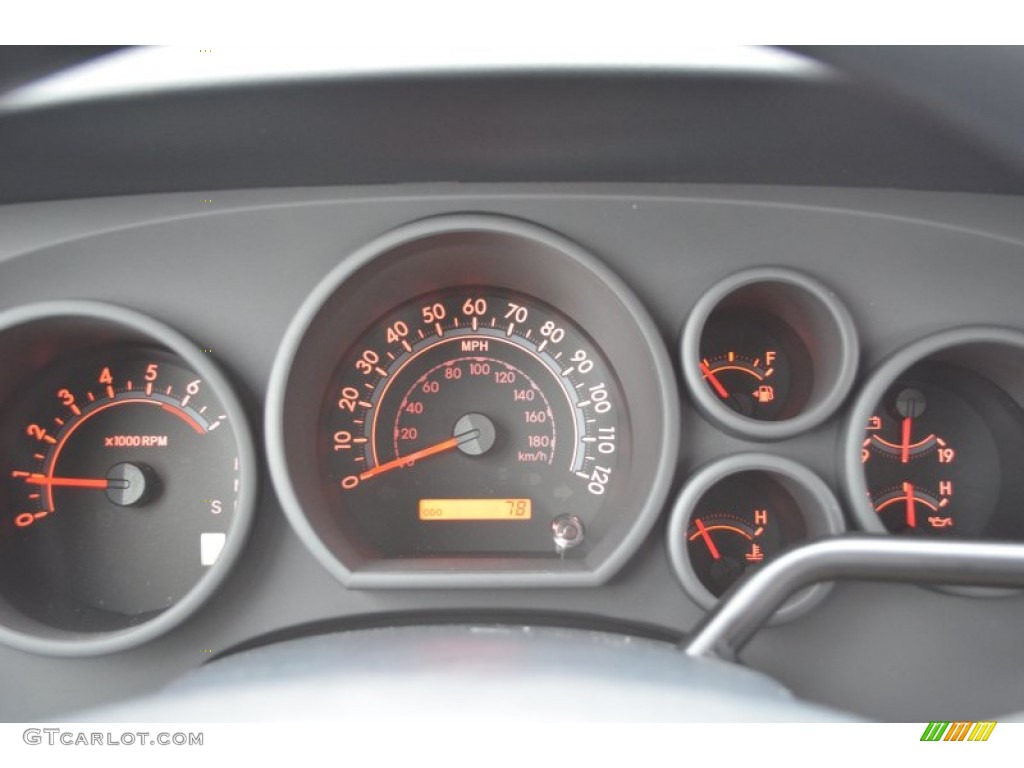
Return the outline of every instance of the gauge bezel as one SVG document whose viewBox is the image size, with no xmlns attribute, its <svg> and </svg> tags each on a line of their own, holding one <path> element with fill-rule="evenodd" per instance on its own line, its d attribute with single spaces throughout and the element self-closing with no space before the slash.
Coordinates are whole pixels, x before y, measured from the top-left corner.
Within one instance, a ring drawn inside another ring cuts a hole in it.
<svg viewBox="0 0 1024 768">
<path fill-rule="evenodd" d="M 850 409 L 841 441 L 842 456 L 841 461 L 844 490 L 852 517 L 859 528 L 870 534 L 893 535 L 886 528 L 869 502 L 869 490 L 860 456 L 866 424 L 887 391 L 899 377 L 917 364 L 931 359 L 954 364 L 968 362 L 981 370 L 977 372 L 1005 391 L 1011 398 L 1024 407 L 1024 332 L 1003 326 L 974 325 L 941 331 L 917 340 L 891 354 L 869 375 Z M 944 586 L 935 588 L 949 593 L 973 596 L 1003 596 L 1016 590 L 975 587 Z M 993 353 L 997 348 L 1015 352 L 1014 358 L 997 358 Z"/>
<path fill-rule="evenodd" d="M 807 540 L 842 534 L 847 530 L 839 503 L 829 487 L 812 471 L 790 459 L 767 453 L 750 452 L 732 455 L 709 463 L 693 474 L 678 496 L 669 517 L 666 547 L 673 570 L 682 587 L 701 607 L 710 610 L 721 601 L 701 581 L 691 563 L 685 543 L 687 529 L 692 513 L 706 493 L 720 482 L 738 474 L 761 471 L 783 486 L 797 502 L 807 530 Z M 832 588 L 832 583 L 820 583 L 812 586 L 794 595 L 777 611 L 770 623 L 774 625 L 789 621 L 805 613 L 819 603 Z"/>
<path fill-rule="evenodd" d="M 853 386 L 859 362 L 860 348 L 856 327 L 847 309 L 834 293 L 823 284 L 799 271 L 781 267 L 760 267 L 735 273 L 713 285 L 694 305 L 683 326 L 679 344 L 681 373 L 697 408 L 708 420 L 734 435 L 761 441 L 770 441 L 792 437 L 816 427 L 830 417 L 844 401 Z M 798 336 L 809 352 L 814 370 L 814 378 L 808 400 L 796 414 L 788 418 L 772 421 L 757 420 L 735 412 L 721 403 L 712 393 L 695 363 L 700 360 L 701 343 L 705 327 L 714 312 L 724 306 L 762 311 L 776 317 Z"/>
<path fill-rule="evenodd" d="M 7 397 L 15 384 L 37 370 L 60 359 L 62 355 L 98 344 L 137 344 L 159 347 L 181 360 L 184 365 L 200 375 L 222 403 L 237 444 L 239 463 L 238 505 L 225 545 L 217 561 L 178 602 L 145 622 L 127 628 L 105 632 L 77 632 L 55 628 L 28 617 L 0 598 L 0 643 L 36 654 L 65 657 L 83 657 L 114 653 L 141 645 L 171 631 L 192 616 L 220 587 L 244 549 L 252 524 L 258 491 L 256 454 L 245 410 L 229 381 L 216 364 L 190 340 L 165 324 L 139 312 L 116 305 L 86 300 L 61 300 L 19 306 L 0 313 L 0 357 L 10 361 L 32 341 L 34 355 L 12 384 L 5 379 L 3 397 Z"/>
<path fill-rule="evenodd" d="M 642 304 L 613 272 L 579 245 L 551 231 L 524 221 L 483 214 L 453 214 L 417 221 L 385 233 L 349 255 L 319 283 L 300 308 L 286 332 L 272 370 L 266 409 L 266 443 L 273 480 L 287 517 L 301 540 L 328 571 L 348 587 L 375 588 L 594 586 L 605 582 L 623 566 L 649 533 L 665 501 L 675 469 L 679 438 L 678 390 L 664 342 Z M 321 491 L 313 440 L 323 398 L 342 353 L 378 318 L 417 295 L 471 286 L 520 292 L 557 308 L 595 339 L 619 379 L 633 433 L 652 436 L 643 446 L 633 441 L 633 466 L 625 478 L 625 498 L 638 498 L 635 510 L 617 520 L 599 544 L 580 559 L 563 558 L 454 556 L 386 558 L 343 536 Z M 336 330 L 353 321 L 355 328 L 341 340 Z"/>
</svg>

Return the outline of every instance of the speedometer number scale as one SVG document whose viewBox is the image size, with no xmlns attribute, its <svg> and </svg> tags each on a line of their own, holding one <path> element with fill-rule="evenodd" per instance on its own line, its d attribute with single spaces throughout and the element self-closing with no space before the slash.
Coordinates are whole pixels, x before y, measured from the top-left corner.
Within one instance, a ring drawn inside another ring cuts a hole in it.
<svg viewBox="0 0 1024 768">
<path fill-rule="evenodd" d="M 422 296 L 385 317 L 364 334 L 337 369 L 330 399 L 324 406 L 322 452 L 339 507 L 381 551 L 391 555 L 462 553 L 551 553 L 557 555 L 586 551 L 587 530 L 597 516 L 623 450 L 620 389 L 605 360 L 584 332 L 557 311 L 527 296 L 480 290 Z"/>
</svg>

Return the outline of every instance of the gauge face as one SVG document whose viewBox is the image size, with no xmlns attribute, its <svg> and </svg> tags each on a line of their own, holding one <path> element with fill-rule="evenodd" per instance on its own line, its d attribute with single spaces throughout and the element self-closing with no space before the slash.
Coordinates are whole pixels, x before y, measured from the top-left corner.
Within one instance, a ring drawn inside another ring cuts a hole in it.
<svg viewBox="0 0 1024 768">
<path fill-rule="evenodd" d="M 748 453 L 727 456 L 697 470 L 682 489 L 669 517 L 667 533 L 667 547 L 670 562 L 681 585 L 699 605 L 711 609 L 737 581 L 771 562 L 784 552 L 808 540 L 841 533 L 844 529 L 842 512 L 832 492 L 819 477 L 802 465 L 772 454 Z M 794 595 L 776 612 L 773 622 L 786 621 L 808 610 L 826 595 L 831 585 L 817 584 Z"/>
<path fill-rule="evenodd" d="M 832 290 L 801 272 L 775 267 L 762 267 L 737 272 L 707 289 L 691 310 L 680 337 L 681 371 L 695 403 L 706 418 L 734 435 L 761 440 L 774 440 L 791 437 L 818 425 L 834 413 L 853 385 L 860 351 L 852 318 Z"/>
<path fill-rule="evenodd" d="M 565 237 L 527 222 L 490 216 L 463 214 L 420 220 L 383 234 L 341 261 L 310 294 L 286 333 L 272 371 L 267 398 L 267 442 L 271 472 L 290 523 L 314 556 L 345 585 L 361 588 L 592 586 L 606 582 L 641 545 L 656 521 L 669 489 L 679 447 L 679 398 L 661 336 L 639 301 L 599 260 Z"/>
<path fill-rule="evenodd" d="M 219 560 L 238 512 L 239 450 L 224 407 L 209 383 L 171 354 L 131 343 L 78 352 L 39 372 L 8 406 L 2 441 L 4 480 L 0 551 L 5 597 L 25 614 L 59 629 L 94 632 L 122 629 L 148 620 L 178 603 Z"/>
<path fill-rule="evenodd" d="M 798 503 L 780 483 L 764 473 L 752 471 L 733 475 L 717 483 L 702 496 L 692 513 L 686 531 L 686 551 L 693 569 L 699 580 L 712 595 L 719 597 L 743 575 L 769 561 L 787 546 L 806 537 L 806 530 Z"/>
<path fill-rule="evenodd" d="M 1003 392 L 986 379 L 962 367 L 937 363 L 922 363 L 895 380 L 869 420 L 860 452 L 872 507 L 888 531 L 907 535 L 973 538 L 993 536 L 1019 538 L 1021 530 L 1020 515 L 1004 514 L 1008 502 L 1013 506 L 1023 490 L 1019 476 L 1022 430 L 1020 408 Z"/>
<path fill-rule="evenodd" d="M 575 558 L 588 552 L 590 535 L 605 528 L 604 503 L 617 483 L 620 463 L 629 459 L 628 425 L 620 385 L 599 348 L 570 318 L 530 296 L 489 288 L 473 288 L 422 295 L 382 317 L 362 334 L 337 367 L 321 417 L 320 452 L 336 515 L 383 556 L 528 553 Z"/>
<path fill-rule="evenodd" d="M 714 313 L 705 327 L 700 346 L 701 358 L 698 364 L 701 376 L 709 390 L 720 403 L 743 416 L 760 421 L 774 421 L 794 415 L 806 401 L 813 378 L 812 363 L 804 345 L 788 326 L 770 314 L 751 310 L 731 309 Z"/>
</svg>

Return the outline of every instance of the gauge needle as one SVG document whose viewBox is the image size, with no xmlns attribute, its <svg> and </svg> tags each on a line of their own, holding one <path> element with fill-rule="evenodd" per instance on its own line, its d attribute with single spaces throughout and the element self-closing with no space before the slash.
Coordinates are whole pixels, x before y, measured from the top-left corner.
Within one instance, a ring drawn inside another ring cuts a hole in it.
<svg viewBox="0 0 1024 768">
<path fill-rule="evenodd" d="M 909 527 L 916 528 L 916 510 L 914 492 L 914 486 L 910 483 L 906 481 L 903 485 L 903 489 L 906 495 L 906 522 Z"/>
<path fill-rule="evenodd" d="M 433 445 L 376 466 L 364 472 L 359 475 L 360 481 L 368 479 L 388 471 L 408 465 L 418 460 L 449 451 L 468 441 L 476 438 L 480 433 L 480 429 L 472 429 L 466 432 Z"/>
<path fill-rule="evenodd" d="M 701 519 L 696 518 L 694 523 L 705 542 L 714 560 L 720 560 L 721 556 L 709 533 Z"/>
<path fill-rule="evenodd" d="M 105 478 L 83 478 L 61 477 L 51 477 L 36 473 L 32 473 L 23 478 L 26 483 L 35 485 L 69 487 L 91 488 L 106 489 L 111 486 L 111 481 Z"/>
<path fill-rule="evenodd" d="M 714 374 L 705 363 L 701 362 L 700 365 L 700 369 L 705 378 L 710 382 L 715 390 L 722 399 L 729 399 L 729 393 Z"/>
<path fill-rule="evenodd" d="M 908 463 L 911 438 L 912 425 L 912 421 L 911 417 L 904 417 L 902 424 L 901 463 Z"/>
</svg>

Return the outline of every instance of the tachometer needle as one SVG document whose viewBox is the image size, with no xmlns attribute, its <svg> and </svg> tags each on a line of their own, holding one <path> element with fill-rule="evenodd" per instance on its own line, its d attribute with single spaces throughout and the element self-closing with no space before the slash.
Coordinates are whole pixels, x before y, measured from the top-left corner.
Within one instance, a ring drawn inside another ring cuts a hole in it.
<svg viewBox="0 0 1024 768">
<path fill-rule="evenodd" d="M 402 456 L 367 470 L 359 475 L 360 482 L 388 471 L 408 465 L 418 460 L 449 451 L 456 448 L 463 443 L 476 438 L 481 432 L 477 429 L 473 429 L 426 448 L 419 450 L 405 456 Z"/>
<path fill-rule="evenodd" d="M 68 487 L 91 488 L 106 489 L 111 486 L 111 481 L 105 478 L 83 478 L 61 477 L 52 477 L 36 473 L 32 473 L 23 478 L 26 483 L 34 485 Z"/>
<path fill-rule="evenodd" d="M 909 459 L 912 425 L 912 421 L 911 417 L 904 417 L 902 424 L 901 459 L 901 463 L 908 463 Z"/>
<path fill-rule="evenodd" d="M 696 518 L 694 522 L 700 534 L 704 540 L 714 560 L 720 560 L 721 556 L 708 531 L 700 518 Z"/>
<path fill-rule="evenodd" d="M 904 492 L 906 495 L 906 522 L 909 527 L 916 528 L 916 508 L 913 485 L 906 481 L 903 485 Z"/>
<path fill-rule="evenodd" d="M 715 390 L 722 399 L 729 399 L 729 393 L 714 374 L 705 363 L 701 362 L 700 365 L 700 369 L 705 378 L 710 382 Z"/>
</svg>

